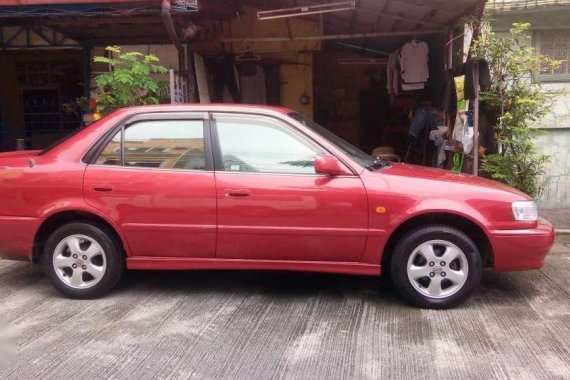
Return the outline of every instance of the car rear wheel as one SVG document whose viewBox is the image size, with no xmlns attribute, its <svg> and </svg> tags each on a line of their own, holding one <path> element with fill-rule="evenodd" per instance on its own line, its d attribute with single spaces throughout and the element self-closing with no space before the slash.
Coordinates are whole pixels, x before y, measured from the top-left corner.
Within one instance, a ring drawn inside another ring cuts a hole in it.
<svg viewBox="0 0 570 380">
<path fill-rule="evenodd" d="M 453 307 L 465 301 L 478 286 L 480 282 L 482 270 L 481 258 L 477 247 L 467 235 L 458 229 L 441 225 L 434 225 L 413 230 L 407 234 L 398 242 L 393 253 L 390 270 L 394 284 L 397 290 L 407 301 L 416 306 L 426 308 L 441 309 Z"/>
<path fill-rule="evenodd" d="M 47 240 L 44 251 L 43 260 L 43 267 L 54 287 L 67 297 L 81 299 L 95 298 L 105 294 L 117 284 L 124 270 L 124 261 L 120 245 L 114 236 L 101 227 L 86 223 L 72 223 L 63 226 L 56 230 Z"/>
</svg>

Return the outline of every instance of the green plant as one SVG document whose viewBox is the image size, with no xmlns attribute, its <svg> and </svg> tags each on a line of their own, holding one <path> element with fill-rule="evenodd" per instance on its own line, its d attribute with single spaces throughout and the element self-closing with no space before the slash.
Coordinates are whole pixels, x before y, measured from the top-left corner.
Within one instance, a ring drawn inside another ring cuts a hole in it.
<svg viewBox="0 0 570 380">
<path fill-rule="evenodd" d="M 85 113 L 92 113 L 95 111 L 90 107 L 89 103 L 89 99 L 85 97 L 81 97 L 76 99 L 76 104 L 80 109 L 82 111 Z"/>
<path fill-rule="evenodd" d="M 561 62 L 537 54 L 534 48 L 528 43 L 530 23 L 514 23 L 509 33 L 497 34 L 492 31 L 489 22 L 484 22 L 481 26 L 481 32 L 473 47 L 473 54 L 486 58 L 489 63 L 492 81 L 492 87 L 481 94 L 482 107 L 488 110 L 494 130 L 497 143 L 496 153 L 483 156 L 482 168 L 491 178 L 507 184 L 535 197 L 539 195 L 544 187 L 541 180 L 548 157 L 538 152 L 534 140 L 541 130 L 536 128 L 539 121 L 547 114 L 553 103 L 555 93 L 543 91 L 539 82 L 532 80 L 535 76 L 544 70 L 558 67 Z"/>
<path fill-rule="evenodd" d="M 157 79 L 155 74 L 165 74 L 168 70 L 159 64 L 159 58 L 152 54 L 145 55 L 139 52 L 123 52 L 119 46 L 107 46 L 106 51 L 111 52 L 110 57 L 100 56 L 94 57 L 94 62 L 107 64 L 111 65 L 111 71 L 98 74 L 95 79 L 97 86 L 97 111 L 103 114 L 107 114 L 121 107 L 139 105 L 158 104 L 160 99 L 159 93 L 166 86 L 166 82 Z"/>
</svg>

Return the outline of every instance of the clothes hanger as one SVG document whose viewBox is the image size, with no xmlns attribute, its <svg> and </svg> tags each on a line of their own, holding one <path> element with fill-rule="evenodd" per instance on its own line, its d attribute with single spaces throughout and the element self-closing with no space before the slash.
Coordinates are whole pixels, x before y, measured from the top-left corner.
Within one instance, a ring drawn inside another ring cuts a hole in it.
<svg viewBox="0 0 570 380">
<path fill-rule="evenodd" d="M 254 54 L 250 51 L 247 51 L 235 57 L 236 61 L 240 62 L 249 61 L 259 61 L 262 59 L 261 56 Z"/>
</svg>

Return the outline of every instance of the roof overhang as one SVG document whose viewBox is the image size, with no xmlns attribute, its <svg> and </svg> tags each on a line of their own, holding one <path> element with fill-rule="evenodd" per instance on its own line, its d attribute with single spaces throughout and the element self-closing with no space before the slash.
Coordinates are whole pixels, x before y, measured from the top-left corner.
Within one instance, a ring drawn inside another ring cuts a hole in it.
<svg viewBox="0 0 570 380">
<path fill-rule="evenodd" d="M 82 44 L 96 45 L 119 44 L 149 44 L 172 43 L 161 16 L 162 0 L 75 0 L 7 0 L 0 3 L 0 26 L 15 25 L 29 25 L 52 28 L 61 34 Z M 484 6 L 486 0 L 357 0 L 354 9 L 336 12 L 297 16 L 305 20 L 312 20 L 319 25 L 323 35 L 341 35 L 343 39 L 375 38 L 395 36 L 441 33 L 458 24 L 463 17 L 478 14 L 477 10 Z M 327 4 L 325 0 L 288 0 L 276 1 L 254 0 L 210 0 L 206 1 L 188 0 L 170 0 L 172 7 L 172 19 L 180 35 L 187 41 L 197 41 L 203 43 L 216 43 L 229 36 L 219 31 L 220 23 L 240 18 L 246 8 L 261 11 L 274 11 L 278 9 Z M 193 34 L 189 32 L 196 26 L 209 32 Z M 291 36 L 274 36 L 277 41 Z M 256 20 L 261 23 L 271 21 Z M 183 8 L 184 3 L 189 7 Z"/>
</svg>

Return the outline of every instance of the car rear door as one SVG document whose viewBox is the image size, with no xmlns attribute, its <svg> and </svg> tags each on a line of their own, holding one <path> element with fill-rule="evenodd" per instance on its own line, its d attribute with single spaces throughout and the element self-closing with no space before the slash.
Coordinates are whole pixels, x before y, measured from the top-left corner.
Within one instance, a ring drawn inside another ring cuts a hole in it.
<svg viewBox="0 0 570 380">
<path fill-rule="evenodd" d="M 101 145 L 99 154 L 87 167 L 84 178 L 84 195 L 86 202 L 100 210 L 113 219 L 121 228 L 126 238 L 133 256 L 142 257 L 213 257 L 215 253 L 216 235 L 216 205 L 215 182 L 209 138 L 207 115 L 200 113 L 186 113 L 174 114 L 154 113 L 137 116 L 109 135 L 109 141 Z"/>
<path fill-rule="evenodd" d="M 361 258 L 366 244 L 368 223 L 367 198 L 363 184 L 357 175 L 348 175 L 329 177 L 314 173 L 313 158 L 325 150 L 283 120 L 267 116 L 232 113 L 216 113 L 214 117 L 213 137 L 216 167 L 216 178 L 218 214 L 217 258 L 240 259 L 358 262 Z"/>
</svg>

